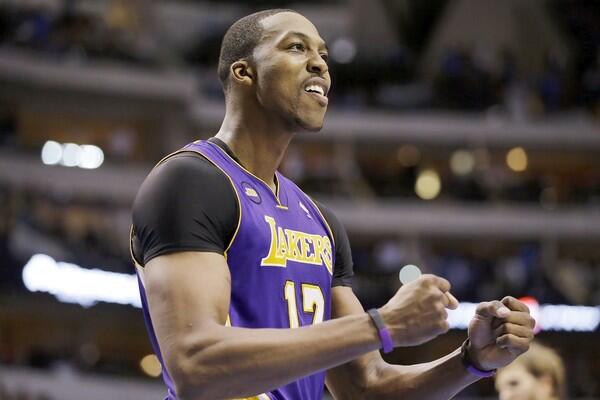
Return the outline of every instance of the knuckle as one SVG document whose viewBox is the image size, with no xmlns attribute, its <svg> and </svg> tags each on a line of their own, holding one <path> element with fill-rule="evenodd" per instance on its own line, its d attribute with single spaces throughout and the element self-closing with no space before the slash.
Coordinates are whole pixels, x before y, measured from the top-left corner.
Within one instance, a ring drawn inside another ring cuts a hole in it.
<svg viewBox="0 0 600 400">
<path fill-rule="evenodd" d="M 439 314 L 441 314 L 445 312 L 445 308 L 443 304 L 440 302 L 436 302 L 434 306 L 435 311 Z"/>
<path fill-rule="evenodd" d="M 434 276 L 430 274 L 425 274 L 420 277 L 420 279 L 421 283 L 426 286 L 430 286 L 434 281 Z"/>
<path fill-rule="evenodd" d="M 437 303 L 439 298 L 437 293 L 434 290 L 430 289 L 425 292 L 424 297 L 425 298 L 427 302 L 433 303 Z"/>
<path fill-rule="evenodd" d="M 504 335 L 508 333 L 508 329 L 506 325 L 507 324 L 501 324 L 498 328 L 498 334 L 500 335 Z"/>
<path fill-rule="evenodd" d="M 507 302 L 511 302 L 517 299 L 513 298 L 515 297 L 509 296 L 505 296 L 502 300 L 501 302 L 503 303 Z"/>
<path fill-rule="evenodd" d="M 445 321 L 447 320 L 448 316 L 448 314 L 445 308 L 443 310 L 442 308 L 441 314 L 441 318 Z"/>
<path fill-rule="evenodd" d="M 506 306 L 502 302 L 498 300 L 493 300 L 495 301 L 490 302 L 490 306 L 495 308 L 495 309 Z"/>
<path fill-rule="evenodd" d="M 485 310 L 489 307 L 489 302 L 481 302 L 483 303 L 479 303 L 476 310 L 478 311 L 476 312 L 481 312 Z"/>
<path fill-rule="evenodd" d="M 512 324 L 508 323 L 504 324 L 505 333 L 515 334 L 518 330 L 518 327 Z"/>
<path fill-rule="evenodd" d="M 439 325 L 442 332 L 447 332 L 449 329 L 449 324 L 446 320 L 442 320 L 444 321 L 440 322 L 440 325 Z"/>
</svg>

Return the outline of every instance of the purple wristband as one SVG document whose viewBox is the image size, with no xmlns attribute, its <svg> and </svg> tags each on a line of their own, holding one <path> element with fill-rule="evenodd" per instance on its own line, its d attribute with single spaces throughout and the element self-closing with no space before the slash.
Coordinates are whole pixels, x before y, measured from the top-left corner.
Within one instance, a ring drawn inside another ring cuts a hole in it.
<svg viewBox="0 0 600 400">
<path fill-rule="evenodd" d="M 371 309 L 367 311 L 378 331 L 379 337 L 382 345 L 382 349 L 384 353 L 390 353 L 394 348 L 393 342 L 390 334 L 383 321 L 379 312 L 375 309 Z"/>
<path fill-rule="evenodd" d="M 492 370 L 481 370 L 472 365 L 467 349 L 470 341 L 468 338 L 461 346 L 461 360 L 463 365 L 469 373 L 478 377 L 485 378 L 491 377 L 495 375 L 497 370 L 496 369 Z"/>
</svg>

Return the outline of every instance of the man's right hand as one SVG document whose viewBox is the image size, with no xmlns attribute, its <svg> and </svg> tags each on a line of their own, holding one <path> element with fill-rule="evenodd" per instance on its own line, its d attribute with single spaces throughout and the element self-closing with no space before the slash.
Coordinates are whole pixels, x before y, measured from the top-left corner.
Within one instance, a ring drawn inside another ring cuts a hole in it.
<svg viewBox="0 0 600 400">
<path fill-rule="evenodd" d="M 389 301 L 379 311 L 392 336 L 395 346 L 412 346 L 424 343 L 448 331 L 449 327 L 446 308 L 453 309 L 458 308 L 458 300 L 449 292 L 451 285 L 447 280 L 430 274 L 425 274 L 410 283 L 403 285 Z"/>
</svg>

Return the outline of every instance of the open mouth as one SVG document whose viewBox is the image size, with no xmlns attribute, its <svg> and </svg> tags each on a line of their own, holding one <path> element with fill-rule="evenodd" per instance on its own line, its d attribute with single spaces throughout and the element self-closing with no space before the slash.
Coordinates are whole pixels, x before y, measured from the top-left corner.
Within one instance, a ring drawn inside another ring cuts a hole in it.
<svg viewBox="0 0 600 400">
<path fill-rule="evenodd" d="M 304 91 L 313 97 L 323 106 L 327 105 L 328 103 L 328 99 L 325 94 L 326 93 L 326 89 L 320 85 L 313 84 L 307 85 L 304 90 Z"/>
</svg>

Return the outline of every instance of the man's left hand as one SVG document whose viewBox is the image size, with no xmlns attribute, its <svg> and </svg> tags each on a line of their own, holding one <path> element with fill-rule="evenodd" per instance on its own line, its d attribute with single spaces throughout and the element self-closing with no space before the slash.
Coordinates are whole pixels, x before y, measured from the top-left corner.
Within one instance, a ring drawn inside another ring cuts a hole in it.
<svg viewBox="0 0 600 400">
<path fill-rule="evenodd" d="M 468 350 L 470 359 L 476 368 L 483 370 L 491 370 L 506 366 L 521 354 L 527 351 L 534 336 L 535 321 L 530 315 L 528 307 L 523 303 L 512 297 L 508 296 L 500 301 L 483 302 L 478 305 L 475 315 L 469 324 L 468 333 L 470 341 Z"/>
</svg>

